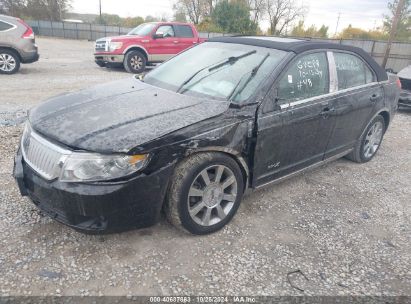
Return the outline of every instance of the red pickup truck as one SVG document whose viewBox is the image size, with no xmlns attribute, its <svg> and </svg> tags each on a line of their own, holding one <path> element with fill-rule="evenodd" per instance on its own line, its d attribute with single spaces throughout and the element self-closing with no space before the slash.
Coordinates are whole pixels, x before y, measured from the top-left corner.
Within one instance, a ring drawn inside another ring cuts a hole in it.
<svg viewBox="0 0 411 304">
<path fill-rule="evenodd" d="M 119 66 L 123 65 L 126 70 L 131 73 L 140 73 L 144 71 L 147 64 L 163 62 L 171 57 L 188 48 L 205 40 L 200 38 L 196 29 L 192 24 L 175 22 L 155 22 L 141 24 L 126 35 L 114 37 L 106 37 L 97 40 L 95 44 L 95 60 L 98 65 L 102 67 Z"/>
</svg>

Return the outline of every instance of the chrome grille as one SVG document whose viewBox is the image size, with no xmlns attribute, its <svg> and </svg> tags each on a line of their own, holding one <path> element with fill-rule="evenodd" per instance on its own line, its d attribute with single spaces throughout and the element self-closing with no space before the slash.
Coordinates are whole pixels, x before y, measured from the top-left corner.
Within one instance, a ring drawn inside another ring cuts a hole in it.
<svg viewBox="0 0 411 304">
<path fill-rule="evenodd" d="M 411 90 L 411 79 L 409 79 L 399 78 L 402 86 L 402 89 L 407 90 Z"/>
<path fill-rule="evenodd" d="M 32 131 L 28 125 L 24 132 L 21 144 L 23 157 L 26 163 L 41 176 L 48 180 L 56 179 L 60 174 L 61 167 L 60 164 L 71 151 L 62 148 L 48 141 Z"/>
<path fill-rule="evenodd" d="M 102 52 L 107 51 L 107 44 L 106 40 L 97 40 L 95 44 L 95 51 L 98 52 Z"/>
</svg>

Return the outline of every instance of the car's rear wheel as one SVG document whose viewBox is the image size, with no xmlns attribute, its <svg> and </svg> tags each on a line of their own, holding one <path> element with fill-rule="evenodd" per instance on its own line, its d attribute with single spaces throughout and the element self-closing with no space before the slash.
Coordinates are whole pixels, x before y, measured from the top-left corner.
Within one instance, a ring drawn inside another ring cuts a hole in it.
<svg viewBox="0 0 411 304">
<path fill-rule="evenodd" d="M 145 71 L 147 60 L 143 53 L 139 51 L 130 51 L 125 55 L 124 62 L 124 67 L 126 71 L 130 73 L 139 74 Z"/>
<path fill-rule="evenodd" d="M 226 225 L 234 216 L 240 204 L 244 188 L 244 184 L 242 172 L 235 160 L 228 156 L 222 153 L 200 153 L 192 156 L 183 161 L 178 165 L 172 178 L 166 208 L 166 214 L 168 219 L 173 225 L 195 234 L 207 234 L 217 231 Z"/>
<path fill-rule="evenodd" d="M 384 118 L 380 115 L 378 115 L 370 122 L 365 131 L 360 139 L 357 143 L 354 149 L 347 157 L 349 159 L 356 162 L 360 163 L 364 163 L 370 161 L 376 154 L 379 149 L 386 129 L 385 122 Z"/>
<path fill-rule="evenodd" d="M 20 60 L 17 54 L 13 51 L 6 49 L 0 49 L 0 73 L 3 74 L 13 74 L 17 72 L 19 70 L 20 66 Z"/>
</svg>

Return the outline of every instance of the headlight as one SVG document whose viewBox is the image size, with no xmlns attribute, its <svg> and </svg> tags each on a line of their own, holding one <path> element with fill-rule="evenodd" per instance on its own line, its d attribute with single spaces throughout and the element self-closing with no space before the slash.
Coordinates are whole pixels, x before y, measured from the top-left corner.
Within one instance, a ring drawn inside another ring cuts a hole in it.
<svg viewBox="0 0 411 304">
<path fill-rule="evenodd" d="M 123 46 L 123 43 L 121 42 L 111 42 L 113 41 L 109 42 L 109 51 L 113 51 L 119 49 Z"/>
<path fill-rule="evenodd" d="M 144 168 L 147 164 L 149 158 L 148 155 L 104 155 L 88 153 L 72 153 L 64 160 L 64 164 L 60 176 L 60 181 L 67 182 L 77 182 L 102 181 L 115 179 L 127 176 Z"/>
</svg>

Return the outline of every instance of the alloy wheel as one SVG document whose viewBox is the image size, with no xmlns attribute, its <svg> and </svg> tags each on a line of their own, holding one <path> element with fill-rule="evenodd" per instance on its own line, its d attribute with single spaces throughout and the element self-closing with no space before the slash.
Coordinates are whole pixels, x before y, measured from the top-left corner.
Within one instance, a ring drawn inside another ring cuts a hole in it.
<svg viewBox="0 0 411 304">
<path fill-rule="evenodd" d="M 379 147 L 382 140 L 383 134 L 383 125 L 381 121 L 377 121 L 368 131 L 365 138 L 364 148 L 363 149 L 364 157 L 369 158 L 370 158 L 375 154 Z"/>
<path fill-rule="evenodd" d="M 137 55 L 133 56 L 130 60 L 130 64 L 131 66 L 134 70 L 138 70 L 142 68 L 143 66 L 143 60 L 140 56 Z"/>
<path fill-rule="evenodd" d="M 232 209 L 237 198 L 238 187 L 236 178 L 233 172 L 227 167 L 223 165 L 214 165 L 203 170 L 196 176 L 189 190 L 188 199 L 188 208 L 190 216 L 198 225 L 205 226 L 211 226 L 220 222 L 226 218 Z"/>
<path fill-rule="evenodd" d="M 5 53 L 1 53 L 3 54 L 0 54 L 0 70 L 5 72 L 9 72 L 13 71 L 16 67 L 16 61 L 14 57 L 9 54 Z"/>
</svg>

